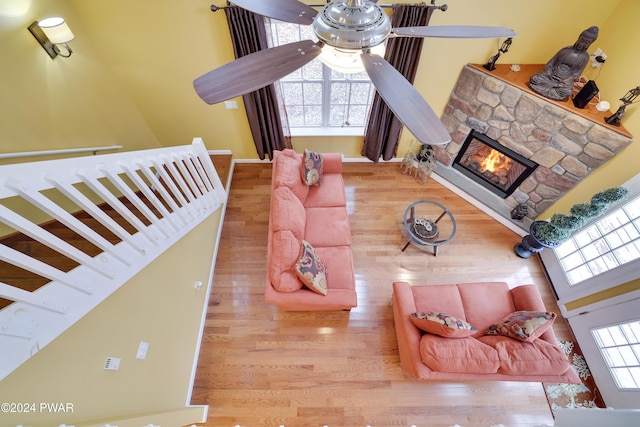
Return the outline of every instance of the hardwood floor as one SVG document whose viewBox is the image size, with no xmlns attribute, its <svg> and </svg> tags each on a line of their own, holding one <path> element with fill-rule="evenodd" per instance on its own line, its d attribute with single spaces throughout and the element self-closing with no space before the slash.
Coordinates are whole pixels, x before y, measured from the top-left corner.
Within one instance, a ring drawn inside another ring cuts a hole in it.
<svg viewBox="0 0 640 427">
<path fill-rule="evenodd" d="M 554 423 L 541 384 L 513 382 L 443 382 L 418 380 L 404 374 L 400 368 L 391 307 L 391 282 L 404 279 L 413 284 L 439 284 L 489 280 L 505 281 L 512 285 L 534 283 L 539 286 L 548 309 L 559 313 L 549 286 L 537 257 L 524 260 L 514 254 L 513 247 L 521 238 L 432 179 L 421 185 L 401 172 L 397 163 L 345 163 L 343 169 L 352 231 L 354 260 L 359 306 L 348 312 L 283 312 L 263 301 L 271 174 L 270 164 L 235 164 L 193 394 L 192 404 L 210 404 L 207 426 L 353 426 L 392 426 L 445 427 L 457 424 L 464 427 L 487 427 L 498 424 L 508 427 Z M 457 219 L 457 234 L 450 244 L 441 247 L 437 257 L 412 246 L 401 252 L 405 242 L 400 234 L 400 220 L 410 202 L 422 199 L 436 200 L 448 207 Z M 559 339 L 570 339 L 567 323 L 559 318 L 554 326 Z"/>
</svg>

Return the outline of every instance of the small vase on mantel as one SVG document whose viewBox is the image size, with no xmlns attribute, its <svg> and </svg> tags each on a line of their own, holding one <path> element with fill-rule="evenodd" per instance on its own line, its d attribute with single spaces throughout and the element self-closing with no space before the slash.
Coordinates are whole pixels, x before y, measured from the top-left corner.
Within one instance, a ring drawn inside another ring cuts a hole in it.
<svg viewBox="0 0 640 427">
<path fill-rule="evenodd" d="M 540 252 L 545 248 L 555 248 L 562 242 L 554 241 L 549 241 L 539 237 L 536 233 L 538 226 L 547 221 L 534 221 L 530 226 L 530 234 L 524 236 L 521 242 L 514 246 L 514 250 L 517 255 L 522 258 L 528 258 L 534 254 Z"/>
</svg>

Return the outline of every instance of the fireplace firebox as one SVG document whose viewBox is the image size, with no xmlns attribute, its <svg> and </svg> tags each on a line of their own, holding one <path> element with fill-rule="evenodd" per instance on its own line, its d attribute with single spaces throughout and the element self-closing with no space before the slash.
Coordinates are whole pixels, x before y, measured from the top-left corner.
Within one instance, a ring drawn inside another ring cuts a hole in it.
<svg viewBox="0 0 640 427">
<path fill-rule="evenodd" d="M 514 192 L 521 183 L 537 168 L 538 164 L 524 157 L 482 133 L 472 130 L 467 137 L 456 157 L 452 166 L 469 178 L 480 184 L 501 197 L 505 198 Z"/>
</svg>

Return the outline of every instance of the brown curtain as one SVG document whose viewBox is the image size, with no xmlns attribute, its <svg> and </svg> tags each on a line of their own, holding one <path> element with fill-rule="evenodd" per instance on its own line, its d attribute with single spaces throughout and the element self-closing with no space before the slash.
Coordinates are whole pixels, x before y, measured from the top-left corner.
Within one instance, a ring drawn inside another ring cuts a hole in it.
<svg viewBox="0 0 640 427">
<path fill-rule="evenodd" d="M 264 160 L 266 155 L 272 160 L 274 151 L 292 147 L 285 115 L 281 116 L 281 110 L 276 90 L 274 85 L 270 85 L 243 96 L 245 107 L 253 138 L 259 158 Z M 264 20 L 262 16 L 241 8 L 232 6 L 224 9 L 226 14 L 236 58 L 268 48 L 266 29 Z"/>
<path fill-rule="evenodd" d="M 381 157 L 385 160 L 389 160 L 396 156 L 402 124 L 396 117 L 379 95 L 375 94 L 364 140 L 362 155 L 375 162 Z M 405 76 L 408 81 L 413 83 L 419 62 L 423 42 L 423 38 L 417 37 L 398 37 L 389 39 L 385 56 L 386 60 Z M 393 5 L 391 19 L 393 27 L 424 26 L 428 24 L 433 8 L 422 4 L 417 5 Z"/>
</svg>

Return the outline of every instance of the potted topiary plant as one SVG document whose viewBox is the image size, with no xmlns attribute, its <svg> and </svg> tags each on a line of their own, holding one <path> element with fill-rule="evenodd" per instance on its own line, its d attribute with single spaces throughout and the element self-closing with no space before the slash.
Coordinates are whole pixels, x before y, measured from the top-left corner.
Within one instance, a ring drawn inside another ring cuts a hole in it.
<svg viewBox="0 0 640 427">
<path fill-rule="evenodd" d="M 627 196 L 630 191 L 623 187 L 616 187 L 599 192 L 592 197 L 590 203 L 579 203 L 571 207 L 569 215 L 563 214 L 555 214 L 547 221 L 534 221 L 530 227 L 530 234 L 525 236 L 514 248 L 516 254 L 522 258 L 528 258 L 535 253 L 542 251 L 545 247 L 554 248 L 566 240 L 575 232 L 580 229 L 588 222 L 604 214 L 612 204 L 621 200 Z"/>
</svg>

